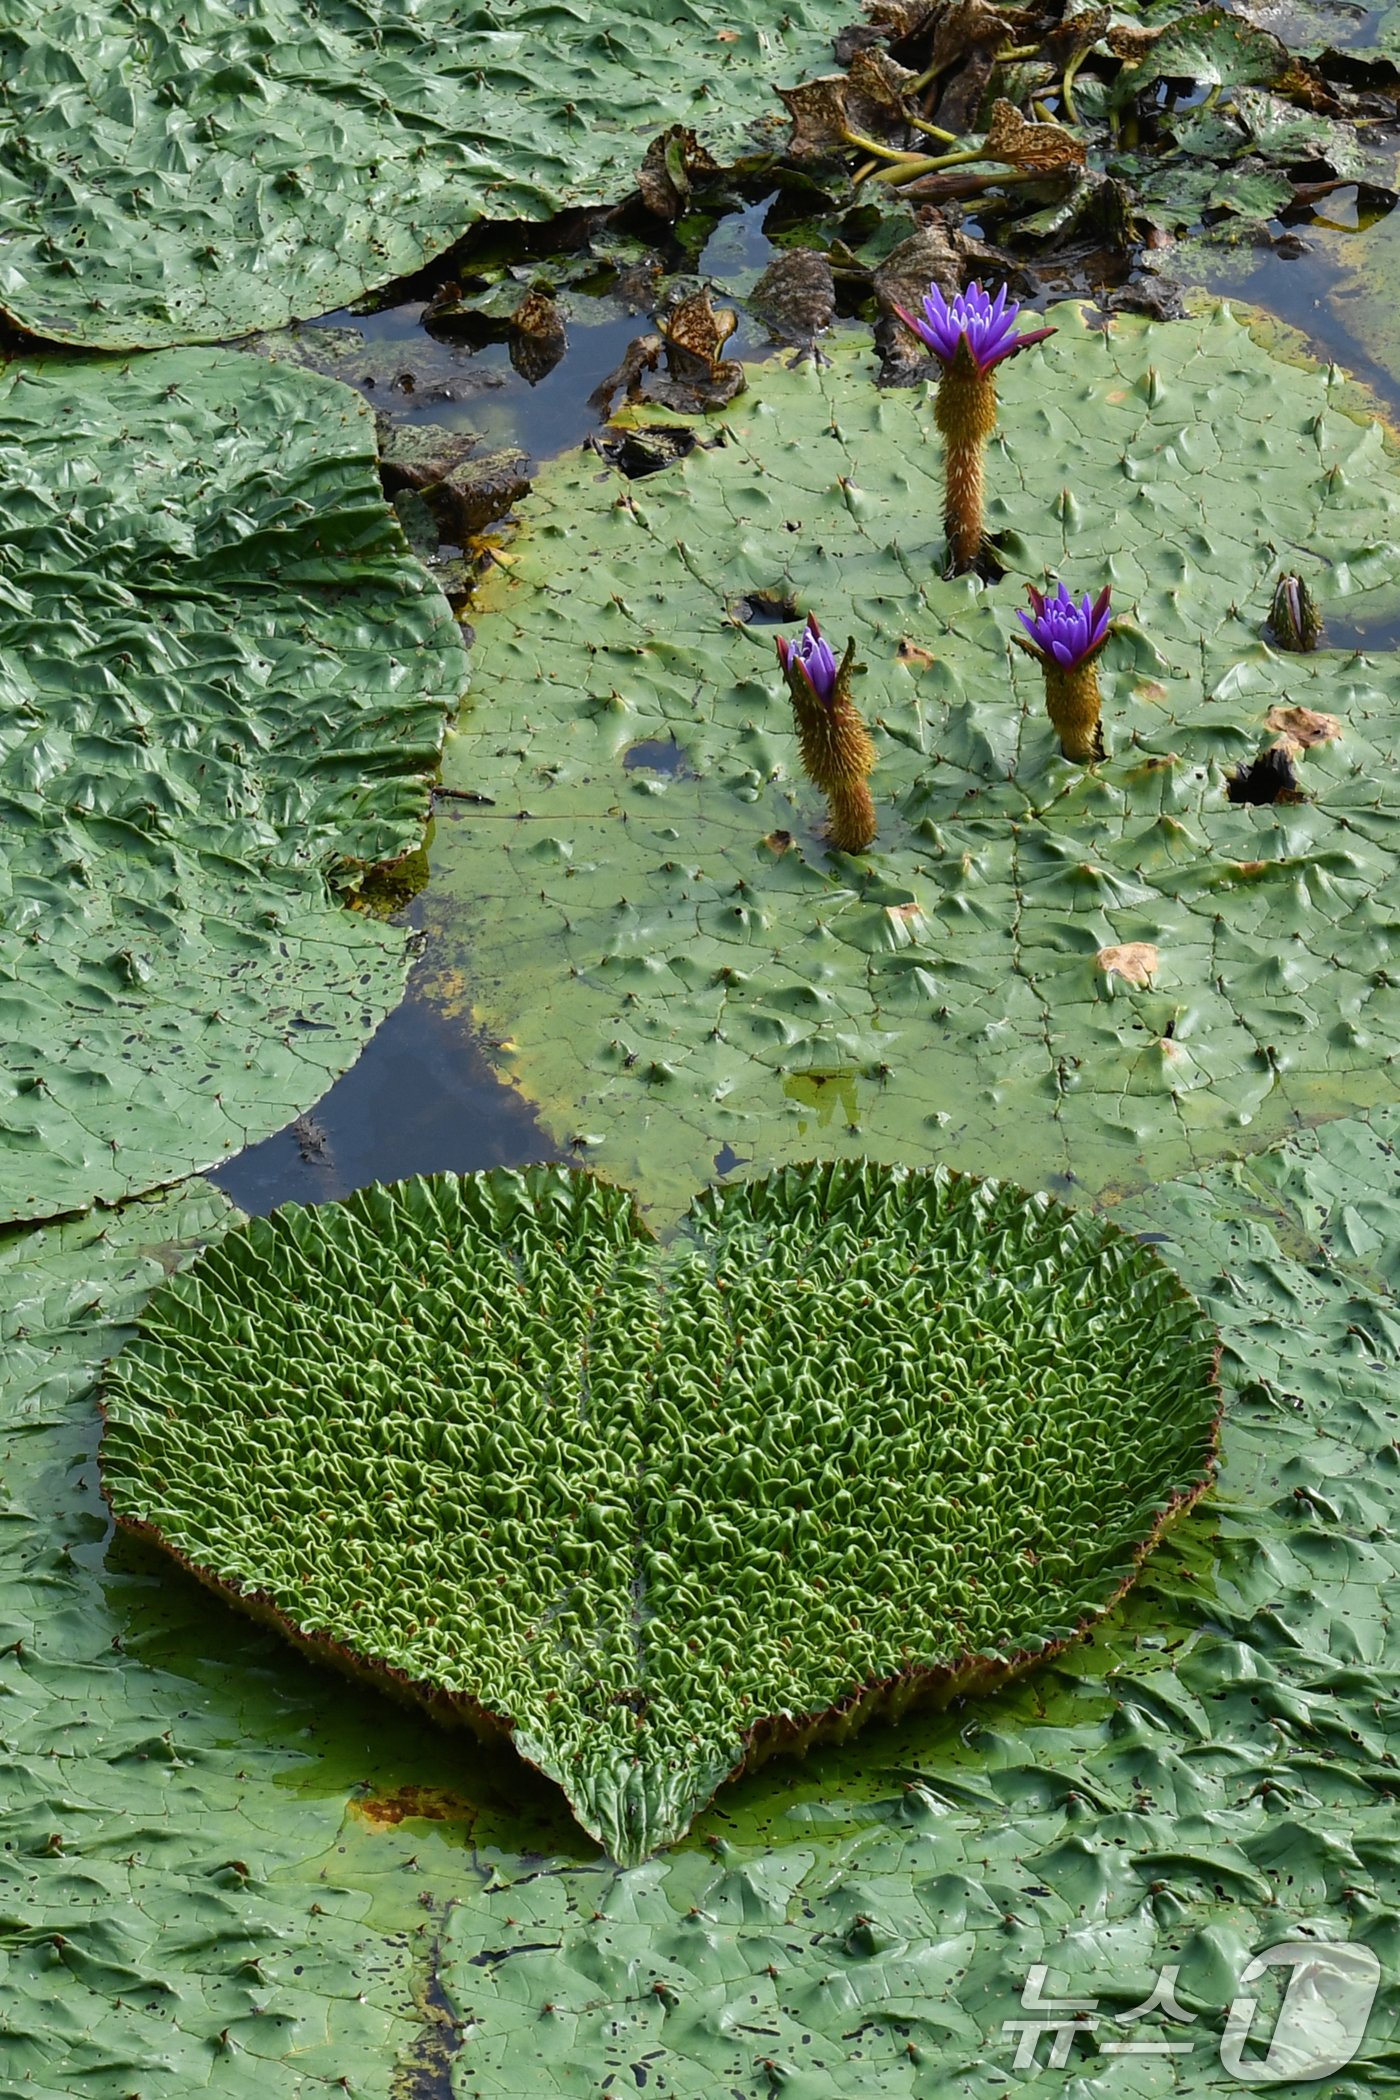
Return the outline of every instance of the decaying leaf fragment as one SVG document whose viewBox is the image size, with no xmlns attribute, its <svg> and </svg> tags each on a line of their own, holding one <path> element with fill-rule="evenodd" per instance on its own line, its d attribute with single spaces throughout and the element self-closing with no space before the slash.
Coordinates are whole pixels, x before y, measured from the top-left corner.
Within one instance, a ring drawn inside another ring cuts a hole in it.
<svg viewBox="0 0 1400 2100">
<path fill-rule="evenodd" d="M 694 176 L 718 173 L 718 165 L 692 128 L 675 126 L 654 140 L 648 148 L 638 174 L 638 190 L 646 207 L 658 217 L 670 222 L 681 215 L 690 199 Z"/>
<path fill-rule="evenodd" d="M 823 76 L 793 89 L 776 90 L 788 109 L 793 127 L 788 152 L 795 159 L 830 159 L 846 150 L 851 132 L 866 134 L 882 131 L 905 120 L 904 97 L 915 76 L 879 49 L 858 50 L 845 74 Z"/>
<path fill-rule="evenodd" d="M 1030 10 L 992 6 L 988 0 L 950 0 L 936 12 L 934 31 L 925 70 L 937 74 L 981 47 L 991 52 L 1017 43 L 1035 27 L 1036 16 Z"/>
<path fill-rule="evenodd" d="M 685 298 L 661 324 L 670 383 L 670 387 L 648 389 L 653 397 L 680 409 L 720 407 L 745 388 L 744 368 L 739 362 L 722 358 L 723 347 L 738 328 L 738 315 L 732 308 L 715 308 L 708 287 Z"/>
<path fill-rule="evenodd" d="M 567 337 L 563 317 L 557 302 L 548 292 L 537 287 L 532 289 L 510 317 L 511 333 L 509 352 L 512 365 L 531 385 L 536 384 L 558 365 L 567 350 Z"/>
<path fill-rule="evenodd" d="M 775 339 L 810 346 L 820 332 L 832 324 L 836 310 L 835 283 L 829 258 L 816 250 L 801 248 L 779 250 L 750 294 L 749 306 L 763 321 Z"/>
<path fill-rule="evenodd" d="M 995 103 L 985 141 L 986 156 L 1027 172 L 1052 174 L 1085 166 L 1087 158 L 1085 144 L 1067 129 L 1056 124 L 1027 122 L 1008 100 L 999 98 Z"/>
</svg>

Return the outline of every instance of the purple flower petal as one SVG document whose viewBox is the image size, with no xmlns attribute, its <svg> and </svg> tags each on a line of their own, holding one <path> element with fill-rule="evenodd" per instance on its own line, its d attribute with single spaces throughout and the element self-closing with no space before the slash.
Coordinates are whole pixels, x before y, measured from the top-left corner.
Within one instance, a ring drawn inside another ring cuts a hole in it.
<svg viewBox="0 0 1400 2100">
<path fill-rule="evenodd" d="M 804 632 L 795 644 L 784 636 L 774 637 L 783 671 L 790 678 L 799 671 L 815 697 L 825 706 L 829 707 L 836 694 L 839 666 L 830 645 L 822 634 L 814 615 L 809 614 Z"/>
<path fill-rule="evenodd" d="M 1059 583 L 1053 595 L 1043 594 L 1033 586 L 1028 587 L 1033 611 L 1016 608 L 1017 616 L 1042 659 L 1069 669 L 1091 657 L 1102 644 L 1110 628 L 1109 589 L 1106 585 L 1095 600 L 1087 594 L 1077 603 L 1063 582 Z"/>
<path fill-rule="evenodd" d="M 935 283 L 923 298 L 923 319 L 915 319 L 899 308 L 895 309 L 945 367 L 952 364 L 963 341 L 984 376 L 998 363 L 1055 332 L 1049 327 L 1018 336 L 1014 331 L 1021 310 L 1018 304 L 1008 304 L 1008 288 L 1003 282 L 992 299 L 979 281 L 975 280 L 950 302 Z"/>
</svg>

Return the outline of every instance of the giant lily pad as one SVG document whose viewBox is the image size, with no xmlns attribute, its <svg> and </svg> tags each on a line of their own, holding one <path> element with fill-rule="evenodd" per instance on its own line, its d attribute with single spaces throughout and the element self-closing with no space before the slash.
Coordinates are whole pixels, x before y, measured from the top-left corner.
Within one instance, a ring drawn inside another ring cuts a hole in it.
<svg viewBox="0 0 1400 2100">
<path fill-rule="evenodd" d="M 105 1387 L 104 1481 L 116 1515 L 319 1653 L 397 1687 L 444 1717 L 512 1731 L 521 1753 L 562 1784 L 581 1821 L 622 1861 L 677 1839 L 723 1777 L 786 1742 L 803 1743 L 920 1696 L 994 1684 L 1065 1642 L 1120 1595 L 1158 1531 L 1208 1480 L 1217 1406 L 1214 1332 L 1155 1255 L 1102 1223 L 1006 1187 L 846 1164 L 794 1171 L 698 1199 L 674 1243 L 658 1249 L 623 1191 L 566 1168 L 421 1180 L 249 1224 L 157 1294 Z"/>
<path fill-rule="evenodd" d="M 0 310 L 48 339 L 117 347 L 219 339 L 325 312 L 422 265 L 482 217 L 542 219 L 568 205 L 615 202 L 634 188 L 649 140 L 669 126 L 697 127 L 703 145 L 732 157 L 760 119 L 778 114 L 772 71 L 811 70 L 850 8 L 824 0 L 739 12 L 706 4 L 463 8 L 454 0 L 355 5 L 338 0 L 267 0 L 255 10 L 211 0 L 175 12 L 17 0 L 0 29 Z"/>
<path fill-rule="evenodd" d="M 419 843 L 445 717 L 464 683 L 464 652 L 446 603 L 411 559 L 378 487 L 373 421 L 350 391 L 302 372 L 234 354 L 168 353 L 127 365 L 59 358 L 13 363 L 0 371 L 0 777 L 5 845 L 0 904 L 5 1050 L 0 1079 L 0 1218 L 52 1215 L 155 1185 L 216 1161 L 307 1108 L 350 1063 L 402 991 L 404 934 L 341 908 L 327 882 L 333 868 L 393 859 Z"/>
<path fill-rule="evenodd" d="M 1390 651 L 1280 655 L 1264 637 L 1273 580 L 1283 565 L 1307 575 L 1334 636 L 1395 608 L 1400 572 L 1400 469 L 1380 426 L 1350 412 L 1339 375 L 1275 354 L 1223 305 L 1168 327 L 1056 309 L 1056 337 L 1003 369 L 1001 432 L 988 464 L 1005 581 L 942 580 L 940 449 L 927 391 L 877 392 L 868 348 L 847 336 L 824 363 L 761 365 L 705 446 L 643 483 L 627 484 L 586 453 L 545 470 L 509 556 L 480 594 L 474 696 L 444 776 L 492 805 L 459 803 L 439 833 L 428 917 L 442 1003 L 476 1015 L 552 1132 L 674 1213 L 696 1179 L 748 1160 L 761 1166 L 821 1149 L 951 1163 L 1040 1185 L 1105 1189 L 1263 1141 L 1296 1121 L 1394 1099 L 1400 1020 L 1397 961 L 1400 672 Z M 839 644 L 852 632 L 868 669 L 857 693 L 876 733 L 879 840 L 857 861 L 824 850 L 821 803 L 802 777 L 770 620 L 813 609 Z M 1025 580 L 1056 573 L 1078 592 L 1112 581 L 1121 625 L 1103 660 L 1110 761 L 1087 773 L 1058 757 L 1034 666 L 1009 644 Z M 1264 807 L 1232 803 L 1229 776 L 1275 739 L 1288 706 L 1333 716 L 1341 734 L 1298 759 L 1303 799 Z"/>
<path fill-rule="evenodd" d="M 1113 1619 L 1019 1686 L 727 1789 L 686 1847 L 642 1870 L 609 1875 L 558 1851 L 496 1852 L 452 1912 L 442 1977 L 448 2001 L 468 2023 L 457 2075 L 485 2100 L 588 2091 L 603 2075 L 689 2100 L 795 2091 L 811 2100 L 933 2100 L 964 2091 L 1072 2091 L 1079 2100 L 1146 2100 L 1165 2091 L 1206 2099 L 1253 2083 L 1275 2031 L 1285 1967 L 1250 1990 L 1240 1982 L 1253 1955 L 1294 1942 L 1311 1955 L 1312 2016 L 1292 2027 L 1297 2093 L 1375 2094 L 1394 2083 L 1399 2005 L 1393 1961 L 1400 1881 L 1394 1844 L 1400 1631 L 1386 1601 L 1400 1572 L 1393 1519 L 1400 1381 L 1400 1215 L 1394 1111 L 1309 1132 L 1276 1151 L 1150 1192 L 1120 1216 L 1154 1238 L 1222 1324 L 1227 1392 L 1220 1482 L 1207 1513 L 1173 1532 Z M 1373 2010 L 1348 2033 L 1325 2023 L 1330 1971 L 1349 1957 L 1383 1979 Z M 1050 1999 L 1078 2000 L 1080 2019 L 1063 2072 L 1049 2069 L 1051 2012 Z M 1300 2053 L 1309 2044 L 1355 2062 L 1324 2082 Z M 1165 1970 L 1175 1997 L 1153 1995 Z"/>
<path fill-rule="evenodd" d="M 1162 2059 L 1099 2055 L 1105 2040 L 1191 2043 L 1171 2060 L 1179 2092 L 1219 2095 L 1225 2016 L 1250 1955 L 1291 1937 L 1355 1939 L 1390 1961 L 1400 1889 L 1394 1834 L 1400 1630 L 1386 1600 L 1400 1574 L 1391 1510 L 1400 1386 L 1395 1111 L 1311 1130 L 1280 1149 L 1151 1191 L 1116 1215 L 1156 1239 L 1224 1332 L 1221 1478 L 1209 1504 L 1166 1538 L 1121 1606 L 1084 1641 L 1000 1693 L 775 1763 L 725 1789 L 682 1846 L 639 1869 L 602 1866 L 520 1768 L 319 1670 L 109 1529 L 97 1485 L 94 1377 L 153 1287 L 230 1217 L 204 1188 L 0 1237 L 0 1679 L 5 1691 L 4 2012 L 10 2081 L 48 2100 L 109 2086 L 167 2100 L 214 2086 L 240 2100 L 305 2100 L 308 2086 L 469 2090 L 502 2100 L 599 2086 L 767 2100 L 777 2084 L 828 2100 L 869 2089 L 902 2100 L 1010 2079 L 1031 1965 L 1049 1965 L 1043 1996 L 1098 1997 L 1098 2026 L 1075 2039 L 1071 2081 L 1084 2100 L 1153 2092 Z M 1386 1980 L 1351 2070 L 1326 2090 L 1379 2092 L 1393 2075 L 1400 1993 Z M 1161 2011 L 1117 2024 L 1150 1997 L 1161 1965 L 1176 1965 L 1185 2026 Z M 1262 2055 L 1273 2013 L 1265 1993 L 1250 2053 Z"/>
</svg>

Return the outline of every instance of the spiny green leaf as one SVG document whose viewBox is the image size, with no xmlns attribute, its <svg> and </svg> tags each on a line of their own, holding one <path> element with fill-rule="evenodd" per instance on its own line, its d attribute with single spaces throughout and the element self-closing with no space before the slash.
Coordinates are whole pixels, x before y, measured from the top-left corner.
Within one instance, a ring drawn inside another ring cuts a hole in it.
<svg viewBox="0 0 1400 2100">
<path fill-rule="evenodd" d="M 1209 1474 L 1218 1400 L 1214 1333 L 1156 1257 L 1110 1227 L 1009 1187 L 848 1164 L 799 1169 L 698 1199 L 676 1241 L 658 1250 L 623 1192 L 565 1168 L 410 1181 L 309 1210 L 289 1207 L 230 1236 L 155 1296 L 105 1386 L 104 1483 L 118 1517 L 330 1658 L 376 1674 L 448 1718 L 510 1730 L 521 1753 L 562 1784 L 582 1823 L 622 1861 L 676 1840 L 725 1775 L 783 1745 L 850 1730 L 862 1714 L 996 1682 L 1065 1641 L 1119 1596 L 1165 1520 L 1197 1495 Z"/>
<path fill-rule="evenodd" d="M 233 353 L 164 353 L 129 364 L 58 357 L 13 361 L 0 373 L 0 779 L 5 847 L 0 883 L 0 948 L 5 1046 L 0 1082 L 0 1218 L 51 1215 L 173 1180 L 269 1133 L 311 1105 L 352 1059 L 402 992 L 404 934 L 343 909 L 327 887 L 333 865 L 392 860 L 418 845 L 446 713 L 465 682 L 464 650 L 446 604 L 410 558 L 377 484 L 373 422 L 354 395 L 331 382 Z"/>
<path fill-rule="evenodd" d="M 475 1014 L 555 1137 L 600 1136 L 589 1158 L 674 1215 L 715 1162 L 766 1165 L 821 1149 L 992 1170 L 1032 1185 L 1093 1190 L 1162 1176 L 1316 1116 L 1392 1099 L 1400 1032 L 1400 886 L 1395 871 L 1400 672 L 1391 653 L 1279 656 L 1263 637 L 1278 570 L 1306 574 L 1333 640 L 1397 604 L 1400 472 L 1380 427 L 1350 414 L 1339 376 L 1277 355 L 1221 305 L 1167 328 L 1120 316 L 1106 328 L 1067 305 L 1048 344 L 1002 368 L 1000 434 L 989 452 L 990 522 L 1011 571 L 999 585 L 943 580 L 941 453 L 928 392 L 876 390 L 869 349 L 848 335 L 821 364 L 751 366 L 749 389 L 702 446 L 664 473 L 630 486 L 577 454 L 543 472 L 504 565 L 481 592 L 473 704 L 448 752 L 446 778 L 495 806 L 457 804 L 438 832 L 427 922 L 444 1005 L 469 984 Z M 802 777 L 771 625 L 744 625 L 756 603 L 814 610 L 838 646 L 852 633 L 867 671 L 855 695 L 875 735 L 878 842 L 857 861 L 824 851 L 822 804 Z M 1112 581 L 1119 624 L 1101 665 L 1110 761 L 1087 773 L 1059 758 L 1035 666 L 1010 644 L 1026 582 L 1056 574 L 1078 594 Z M 1300 760 L 1303 802 L 1254 808 L 1229 801 L 1228 777 L 1274 739 L 1270 711 L 1290 704 L 1338 717 L 1342 734 Z M 1132 943 L 1157 949 L 1151 986 L 1133 987 L 1099 958 Z"/>
</svg>

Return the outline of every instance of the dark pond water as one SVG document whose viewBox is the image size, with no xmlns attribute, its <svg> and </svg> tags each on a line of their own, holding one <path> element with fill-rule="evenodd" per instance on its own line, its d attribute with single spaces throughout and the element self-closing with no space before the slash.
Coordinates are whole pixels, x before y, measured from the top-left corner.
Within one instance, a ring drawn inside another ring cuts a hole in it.
<svg viewBox="0 0 1400 2100">
<path fill-rule="evenodd" d="M 496 1075 L 487 1046 L 433 1008 L 411 980 L 406 1001 L 385 1023 L 358 1061 L 307 1117 L 227 1163 L 212 1176 L 244 1209 L 261 1213 L 286 1200 L 313 1202 L 339 1197 L 370 1181 L 436 1170 L 468 1171 L 558 1157 L 518 1093 Z M 600 423 L 587 398 L 650 321 L 613 298 L 568 294 L 568 351 L 553 371 L 533 386 L 512 368 L 505 343 L 425 347 L 420 300 L 368 316 L 333 314 L 321 325 L 358 328 L 369 344 L 402 353 L 406 370 L 420 366 L 436 375 L 413 393 L 400 389 L 393 397 L 396 414 L 476 429 L 492 444 L 518 444 L 538 460 L 583 442 Z M 1397 286 L 1396 311 L 1400 318 L 1400 236 L 1368 223 L 1350 191 L 1328 199 L 1326 211 L 1276 232 L 1293 236 L 1302 253 L 1241 250 L 1210 261 L 1209 289 L 1265 308 L 1306 336 L 1318 357 L 1335 360 L 1372 388 L 1383 408 L 1400 416 L 1400 332 L 1357 324 L 1376 265 Z M 750 286 L 774 252 L 762 228 L 770 200 L 764 199 L 722 220 L 690 267 L 718 289 Z M 685 763 L 679 745 L 639 745 L 627 762 L 635 768 L 669 773 Z M 1329 644 L 1387 648 L 1400 644 L 1400 631 L 1345 629 L 1331 622 Z M 728 353 L 753 359 L 772 348 L 761 330 L 743 319 Z M 724 1147 L 714 1159 L 717 1176 L 743 1164 Z M 1394 259 L 1376 253 L 1380 242 L 1397 246 Z M 1389 339 L 1396 343 L 1392 369 L 1384 354 Z"/>
</svg>

